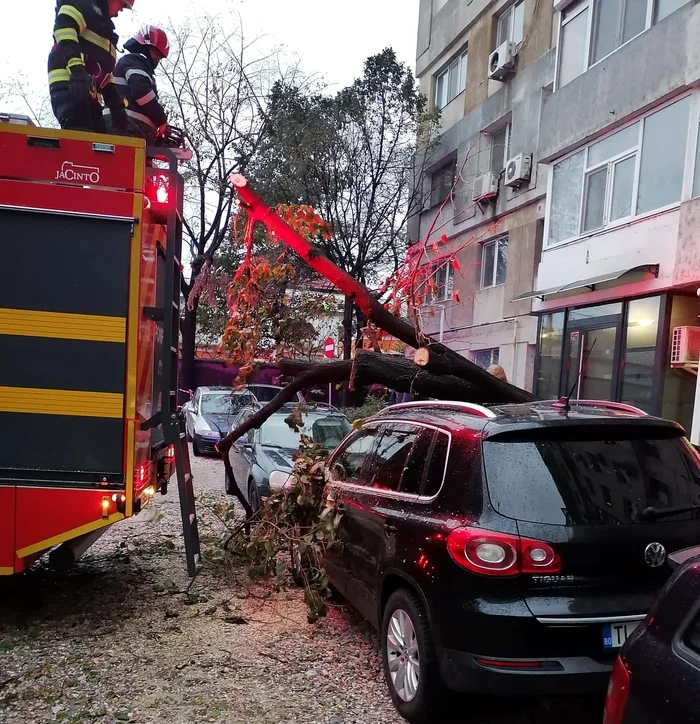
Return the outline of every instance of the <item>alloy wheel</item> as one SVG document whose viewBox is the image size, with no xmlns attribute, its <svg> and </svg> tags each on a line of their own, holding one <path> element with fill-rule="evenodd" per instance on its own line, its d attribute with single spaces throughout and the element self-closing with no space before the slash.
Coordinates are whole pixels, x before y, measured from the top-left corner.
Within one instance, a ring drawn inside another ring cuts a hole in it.
<svg viewBox="0 0 700 724">
<path fill-rule="evenodd" d="M 410 702 L 415 698 L 420 680 L 420 664 L 418 643 L 414 626 L 408 613 L 402 609 L 396 609 L 392 614 L 387 633 L 387 660 L 392 683 L 397 694 L 403 701 Z"/>
</svg>

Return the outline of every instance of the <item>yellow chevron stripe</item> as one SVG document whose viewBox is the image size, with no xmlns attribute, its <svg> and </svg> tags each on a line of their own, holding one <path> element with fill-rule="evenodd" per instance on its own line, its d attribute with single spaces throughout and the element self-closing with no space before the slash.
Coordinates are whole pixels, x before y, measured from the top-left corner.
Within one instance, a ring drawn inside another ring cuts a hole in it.
<svg viewBox="0 0 700 724">
<path fill-rule="evenodd" d="M 78 9 L 73 6 L 68 5 L 64 5 L 58 10 L 58 15 L 66 15 L 75 21 L 78 26 L 81 33 L 86 29 L 87 25 L 86 21 L 82 13 Z"/>
<path fill-rule="evenodd" d="M 108 526 L 124 518 L 123 514 L 118 513 L 110 515 L 108 519 L 101 519 L 37 543 L 18 550 L 16 552 L 18 558 L 23 558 L 33 554 L 53 547 L 61 543 L 72 539 L 106 526 Z"/>
<path fill-rule="evenodd" d="M 111 55 L 114 58 L 116 58 L 116 48 L 112 44 L 110 40 L 99 35 L 93 31 L 86 29 L 81 32 L 81 37 L 85 40 L 101 48 Z"/>
<path fill-rule="evenodd" d="M 94 392 L 29 388 L 0 387 L 0 412 L 55 415 L 106 418 L 123 418 L 123 394 Z"/>
<path fill-rule="evenodd" d="M 106 342 L 124 343 L 126 339 L 126 318 L 116 317 L 48 312 L 0 308 L 0 335 L 11 335 Z"/>
<path fill-rule="evenodd" d="M 58 82 L 70 82 L 70 71 L 62 69 L 57 70 L 53 70 L 48 73 L 49 80 L 49 84 L 51 85 Z M 4 128 L 3 131 L 7 131 Z"/>
<path fill-rule="evenodd" d="M 56 43 L 60 43 L 66 41 L 78 43 L 78 33 L 72 28 L 63 28 L 55 30 L 53 34 L 55 39 Z"/>
<path fill-rule="evenodd" d="M 13 575 L 14 573 L 14 568 L 10 567 L 0 567 L 0 576 L 4 576 Z"/>
</svg>

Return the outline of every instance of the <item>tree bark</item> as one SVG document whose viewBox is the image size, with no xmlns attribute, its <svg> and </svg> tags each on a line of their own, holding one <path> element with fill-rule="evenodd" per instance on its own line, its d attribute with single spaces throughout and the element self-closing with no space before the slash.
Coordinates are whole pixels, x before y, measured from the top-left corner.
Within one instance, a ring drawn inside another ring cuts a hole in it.
<svg viewBox="0 0 700 724">
<path fill-rule="evenodd" d="M 391 313 L 373 296 L 367 288 L 341 269 L 293 229 L 264 203 L 250 187 L 243 176 L 234 175 L 232 181 L 242 204 L 256 220 L 264 224 L 270 233 L 294 250 L 316 271 L 330 281 L 347 297 L 351 297 L 365 315 L 378 327 L 413 348 L 428 347 L 430 351 L 430 360 L 427 366 L 428 371 L 449 370 L 450 374 L 479 386 L 492 402 L 526 402 L 535 399 L 531 393 L 501 381 L 443 344 L 423 335 L 414 327 Z"/>
<path fill-rule="evenodd" d="M 481 387 L 457 377 L 449 375 L 434 375 L 404 358 L 359 351 L 354 361 L 339 361 L 312 365 L 280 392 L 275 398 L 220 441 L 216 448 L 226 459 L 232 443 L 250 430 L 259 427 L 285 404 L 295 399 L 296 392 L 312 385 L 345 382 L 353 375 L 358 384 L 367 385 L 379 383 L 399 392 L 406 392 L 439 399 L 468 402 L 491 402 Z M 288 363 L 283 363 L 283 367 L 289 367 Z"/>
<path fill-rule="evenodd" d="M 198 301 L 196 298 L 190 310 L 185 299 L 185 315 L 181 322 L 182 347 L 181 348 L 181 364 L 179 384 L 179 389 L 194 391 L 195 385 L 195 369 L 197 317 Z M 190 398 L 184 393 L 178 391 L 178 398 L 181 404 Z"/>
</svg>

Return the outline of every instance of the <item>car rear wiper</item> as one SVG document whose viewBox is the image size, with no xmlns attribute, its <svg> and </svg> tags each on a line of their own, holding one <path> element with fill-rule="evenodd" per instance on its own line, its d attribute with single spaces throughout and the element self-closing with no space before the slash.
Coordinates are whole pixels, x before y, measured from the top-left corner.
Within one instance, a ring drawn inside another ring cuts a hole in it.
<svg viewBox="0 0 700 724">
<path fill-rule="evenodd" d="M 693 505 L 671 508 L 656 508 L 652 506 L 645 508 L 640 514 L 639 519 L 643 521 L 651 521 L 673 516 L 673 515 L 685 513 L 700 509 L 700 505 L 694 504 Z"/>
</svg>

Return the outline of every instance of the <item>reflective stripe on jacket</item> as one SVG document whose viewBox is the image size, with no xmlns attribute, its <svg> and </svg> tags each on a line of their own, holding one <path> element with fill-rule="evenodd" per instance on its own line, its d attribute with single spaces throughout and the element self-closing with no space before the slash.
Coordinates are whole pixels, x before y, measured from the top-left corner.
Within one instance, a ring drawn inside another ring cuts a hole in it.
<svg viewBox="0 0 700 724">
<path fill-rule="evenodd" d="M 95 77 L 108 78 L 114 70 L 116 62 L 116 47 L 118 40 L 113 22 L 109 15 L 107 0 L 58 0 L 54 28 L 54 45 L 49 55 L 48 66 L 50 85 L 69 81 L 71 69 L 82 66 L 86 67 L 89 73 Z"/>
</svg>

